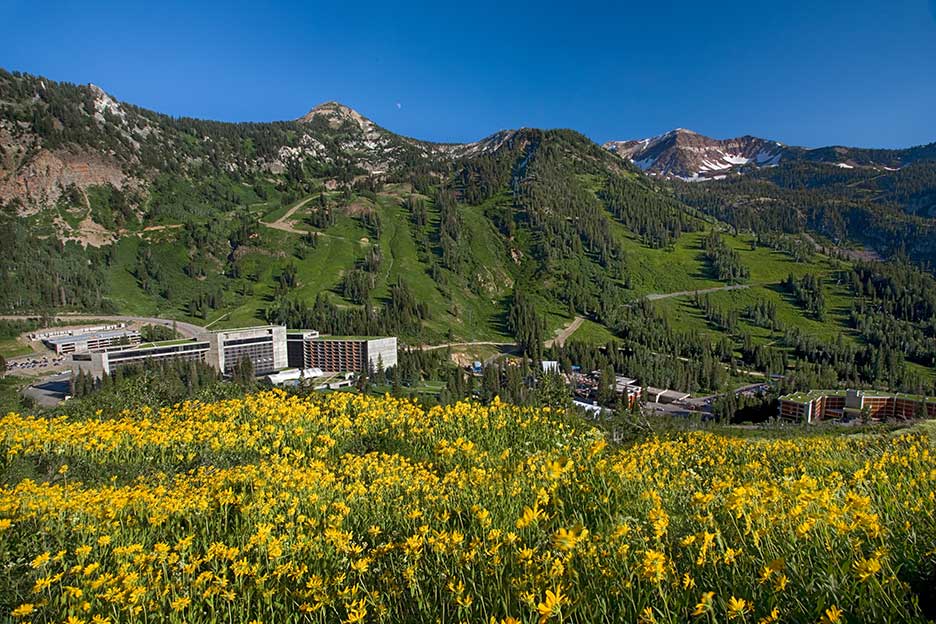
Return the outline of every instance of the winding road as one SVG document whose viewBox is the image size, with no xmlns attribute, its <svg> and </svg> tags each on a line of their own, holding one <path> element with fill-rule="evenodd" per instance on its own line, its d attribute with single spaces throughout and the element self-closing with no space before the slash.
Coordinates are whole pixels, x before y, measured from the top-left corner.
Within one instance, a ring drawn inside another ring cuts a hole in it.
<svg viewBox="0 0 936 624">
<path fill-rule="evenodd" d="M 147 324 L 160 325 L 171 328 L 174 323 L 177 331 L 185 337 L 192 338 L 202 335 L 206 329 L 187 322 L 151 317 L 120 315 L 86 314 L 59 314 L 54 316 L 54 320 L 61 322 L 89 320 L 132 322 Z M 0 319 L 9 320 L 16 320 L 34 318 L 39 318 L 39 314 L 29 315 L 1 315 Z"/>
</svg>

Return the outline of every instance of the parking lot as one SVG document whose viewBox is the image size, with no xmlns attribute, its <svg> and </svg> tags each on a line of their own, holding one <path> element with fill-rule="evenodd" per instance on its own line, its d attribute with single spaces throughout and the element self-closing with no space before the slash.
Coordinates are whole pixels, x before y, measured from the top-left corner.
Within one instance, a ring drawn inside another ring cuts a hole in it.
<svg viewBox="0 0 936 624">
<path fill-rule="evenodd" d="M 70 390 L 70 371 L 49 376 L 38 381 L 24 390 L 23 395 L 33 400 L 39 405 L 43 407 L 53 407 L 59 404 L 69 396 Z"/>
<path fill-rule="evenodd" d="M 55 370 L 60 369 L 68 365 L 67 358 L 63 356 L 52 355 L 44 356 L 33 355 L 9 360 L 7 362 L 7 373 L 11 374 L 37 372 L 43 370 Z"/>
</svg>

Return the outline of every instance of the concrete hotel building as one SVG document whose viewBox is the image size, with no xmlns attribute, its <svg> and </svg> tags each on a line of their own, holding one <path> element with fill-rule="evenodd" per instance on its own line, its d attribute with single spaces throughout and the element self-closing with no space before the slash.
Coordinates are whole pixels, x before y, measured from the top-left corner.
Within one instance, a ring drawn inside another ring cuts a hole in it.
<svg viewBox="0 0 936 624">
<path fill-rule="evenodd" d="M 257 376 L 268 375 L 290 367 L 300 369 L 319 369 L 330 372 L 364 372 L 381 366 L 385 369 L 397 365 L 397 341 L 396 337 L 382 338 L 322 337 L 314 330 L 288 330 L 283 326 L 262 326 L 256 327 L 207 332 L 196 340 L 177 340 L 134 347 L 125 345 L 119 350 L 96 353 L 73 353 L 72 366 L 75 373 L 80 370 L 99 378 L 121 367 L 153 361 L 181 360 L 207 363 L 225 375 L 231 375 L 238 364 L 244 357 L 249 359 Z"/>
<path fill-rule="evenodd" d="M 258 327 L 216 331 L 208 334 L 209 348 L 208 363 L 225 375 L 231 375 L 238 363 L 245 358 L 251 361 L 255 374 L 260 375 L 269 374 L 287 367 L 286 326 L 262 326 Z"/>
<path fill-rule="evenodd" d="M 782 396 L 779 400 L 778 415 L 782 418 L 810 423 L 828 419 L 835 419 L 844 417 L 859 418 L 865 413 L 872 419 L 908 419 L 923 415 L 929 418 L 936 418 L 936 400 L 916 395 L 896 394 L 848 389 L 850 390 L 819 390 Z"/>
<path fill-rule="evenodd" d="M 190 341 L 158 343 L 152 346 L 124 349 L 119 351 L 73 354 L 72 359 L 72 370 L 76 374 L 80 371 L 98 378 L 111 374 L 118 368 L 126 366 L 139 365 L 154 361 L 181 360 L 188 361 L 207 362 L 210 345 L 207 340 L 194 340 Z"/>
<path fill-rule="evenodd" d="M 140 343 L 141 339 L 139 332 L 133 330 L 117 329 L 115 330 L 78 333 L 73 333 L 65 335 L 43 338 L 43 342 L 50 348 L 60 355 L 75 353 L 84 353 L 108 350 L 114 348 L 125 348 Z"/>
<path fill-rule="evenodd" d="M 284 326 L 264 326 L 258 327 L 206 332 L 200 339 L 169 341 L 115 351 L 72 355 L 72 367 L 75 374 L 80 370 L 97 378 L 110 374 L 119 367 L 142 364 L 154 361 L 181 360 L 207 363 L 225 375 L 230 375 L 239 362 L 245 357 L 250 360 L 257 375 L 269 374 L 287 367 L 286 340 L 286 330 Z"/>
<path fill-rule="evenodd" d="M 316 331 L 298 330 L 287 333 L 287 339 L 289 358 L 289 366 L 302 369 L 317 368 L 329 372 L 365 372 L 382 367 L 384 370 L 397 365 L 397 337 L 361 337 L 320 337 Z"/>
</svg>

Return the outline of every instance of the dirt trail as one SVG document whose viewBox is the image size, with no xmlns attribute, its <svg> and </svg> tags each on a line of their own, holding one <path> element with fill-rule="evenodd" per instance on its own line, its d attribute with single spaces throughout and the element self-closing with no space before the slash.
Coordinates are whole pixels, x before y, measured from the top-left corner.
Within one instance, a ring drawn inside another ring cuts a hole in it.
<svg viewBox="0 0 936 624">
<path fill-rule="evenodd" d="M 268 223 L 261 221 L 262 224 L 273 229 L 274 229 L 302 235 L 308 232 L 296 229 L 292 224 L 290 219 L 295 212 L 312 200 L 312 195 L 298 202 L 292 207 L 281 217 L 274 222 Z"/>
<path fill-rule="evenodd" d="M 803 233 L 802 237 L 808 241 L 817 253 L 827 253 L 827 250 L 838 252 L 850 260 L 855 261 L 881 261 L 881 257 L 875 250 L 866 248 L 858 249 L 851 249 L 836 247 L 826 248 L 814 239 L 807 233 Z"/>
<path fill-rule="evenodd" d="M 727 291 L 745 289 L 751 286 L 748 284 L 735 284 L 725 286 L 708 288 L 695 290 L 688 290 L 669 293 L 661 293 L 649 294 L 644 297 L 647 301 L 652 301 L 689 295 L 704 294 L 721 291 Z"/>
<path fill-rule="evenodd" d="M 562 346 L 569 337 L 580 327 L 584 320 L 584 317 L 576 316 L 569 324 L 558 331 L 553 339 L 547 340 L 545 343 L 546 348 L 550 348 L 554 346 Z"/>
<path fill-rule="evenodd" d="M 484 341 L 469 341 L 465 342 L 454 342 L 431 345 L 421 345 L 419 348 L 426 351 L 450 348 L 480 346 L 490 346 L 511 349 L 517 347 L 516 343 L 508 342 Z M 584 320 L 582 317 L 576 316 L 571 322 L 556 332 L 555 337 L 544 342 L 547 349 L 555 344 L 560 346 L 580 327 Z"/>
<path fill-rule="evenodd" d="M 422 345 L 418 348 L 422 350 L 427 351 L 443 349 L 453 347 L 489 346 L 500 347 L 516 347 L 515 343 L 505 342 L 483 341 L 475 341 L 473 342 L 455 342 L 432 345 Z"/>
</svg>

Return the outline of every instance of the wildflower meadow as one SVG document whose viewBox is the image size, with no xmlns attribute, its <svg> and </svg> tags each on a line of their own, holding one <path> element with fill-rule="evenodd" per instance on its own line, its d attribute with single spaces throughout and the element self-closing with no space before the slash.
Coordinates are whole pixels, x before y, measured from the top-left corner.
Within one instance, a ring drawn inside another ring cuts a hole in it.
<svg viewBox="0 0 936 624">
<path fill-rule="evenodd" d="M 886 622 L 927 621 L 936 581 L 936 460 L 932 438 L 921 431 L 748 437 L 699 432 L 650 437 L 620 449 L 608 444 L 600 431 L 571 416 L 543 408 L 463 403 L 425 410 L 409 400 L 339 393 L 302 398 L 271 391 L 209 404 L 195 402 L 82 419 L 9 414 L 0 419 L 0 620 L 40 623 L 171 622 L 345 622 Z"/>
</svg>

